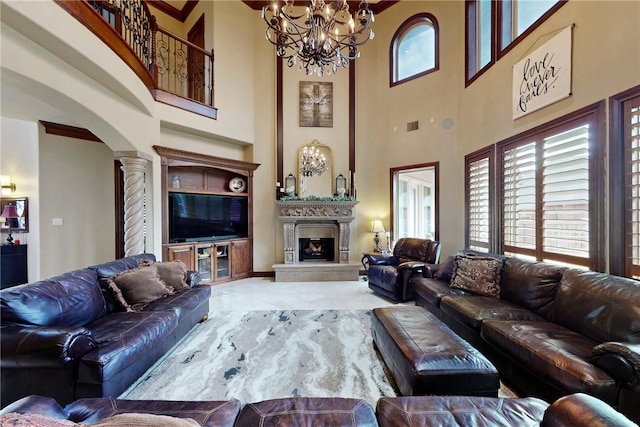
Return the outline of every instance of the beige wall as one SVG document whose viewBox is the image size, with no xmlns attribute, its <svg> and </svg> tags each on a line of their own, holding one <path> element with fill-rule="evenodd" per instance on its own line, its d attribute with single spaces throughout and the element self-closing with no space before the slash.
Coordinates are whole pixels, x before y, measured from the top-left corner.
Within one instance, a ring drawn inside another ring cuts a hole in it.
<svg viewBox="0 0 640 427">
<path fill-rule="evenodd" d="M 0 117 L 0 175 L 8 175 L 16 186 L 16 192 L 7 197 L 28 197 L 29 233 L 13 234 L 14 239 L 19 240 L 24 244 L 28 244 L 28 280 L 35 280 L 40 277 L 40 225 L 39 221 L 40 211 L 40 195 L 38 177 L 39 160 L 38 155 L 38 125 L 32 122 L 4 117 Z M 1 234 L 1 244 L 5 242 L 7 234 Z"/>
<path fill-rule="evenodd" d="M 365 76 L 372 68 L 369 64 L 374 61 L 377 94 L 366 95 L 378 108 L 363 107 L 363 93 L 358 91 L 359 118 L 375 127 L 375 131 L 359 126 L 358 152 L 371 159 L 370 163 L 378 165 L 380 177 L 371 176 L 382 198 L 370 188 L 362 195 L 361 205 L 372 211 L 383 206 L 389 191 L 388 167 L 440 161 L 440 238 L 443 243 L 443 255 L 451 254 L 464 246 L 464 155 L 640 84 L 640 33 L 636 31 L 640 18 L 640 3 L 623 1 L 606 2 L 571 0 L 532 34 L 501 59 L 486 73 L 465 89 L 464 80 L 464 2 L 401 2 L 386 11 L 376 23 L 375 53 L 363 52 L 363 61 L 359 62 L 359 76 Z M 511 117 L 511 67 L 528 52 L 543 43 L 561 29 L 575 22 L 573 37 L 573 80 L 571 97 L 515 121 Z M 440 71 L 391 88 L 388 84 L 388 51 L 393 33 L 403 21 L 418 12 L 430 12 L 437 18 L 440 26 Z M 420 131 L 406 133 L 406 122 L 420 120 Z M 446 119 L 453 119 L 453 127 L 444 130 L 442 123 Z M 371 88 L 360 81 L 359 88 Z"/>
<path fill-rule="evenodd" d="M 41 277 L 48 277 L 114 259 L 115 251 L 115 216 L 113 204 L 114 196 L 114 186 L 113 177 L 114 159 L 112 150 L 104 144 L 46 134 L 40 126 L 39 146 L 40 238 L 41 267 L 40 272 Z M 60 218 L 64 221 L 62 226 L 52 224 L 53 218 Z"/>
<path fill-rule="evenodd" d="M 276 174 L 276 164 L 275 121 L 276 116 L 275 91 L 275 55 L 273 47 L 263 45 L 264 40 L 264 27 L 259 24 L 261 20 L 259 12 L 253 10 L 251 18 L 257 23 L 252 29 L 252 33 L 254 52 L 253 95 L 255 101 L 252 106 L 254 121 L 253 136 L 254 144 L 246 148 L 246 160 L 261 164 L 254 173 L 254 196 L 253 200 L 254 224 L 254 270 L 260 272 L 272 271 L 272 266 L 282 250 L 282 235 L 274 206 Z M 257 46 L 264 46 L 262 50 Z"/>
<path fill-rule="evenodd" d="M 443 255 L 455 252 L 463 246 L 464 220 L 464 155 L 619 92 L 640 83 L 640 34 L 635 30 L 640 19 L 640 3 L 624 1 L 599 2 L 572 0 L 468 88 L 464 86 L 464 1 L 401 2 L 386 10 L 374 23 L 375 38 L 362 48 L 362 54 L 356 63 L 356 157 L 358 200 L 352 240 L 352 259 L 371 249 L 372 235 L 368 231 L 372 218 L 383 218 L 385 228 L 389 228 L 389 168 L 431 162 L 440 163 L 440 238 L 443 242 Z M 98 134 L 112 150 L 136 150 L 151 157 L 149 177 L 153 205 L 150 251 L 161 254 L 160 160 L 151 147 L 156 144 L 258 163 L 254 181 L 254 269 L 259 272 L 271 271 L 271 264 L 282 261 L 281 229 L 274 203 L 276 174 L 275 113 L 275 49 L 264 38 L 264 27 L 260 14 L 238 1 L 201 2 L 183 26 L 186 32 L 203 11 L 214 15 L 206 24 L 206 46 L 215 48 L 215 104 L 218 109 L 218 120 L 212 120 L 153 101 L 147 90 L 113 53 L 53 2 L 2 2 L 2 85 L 9 85 L 55 108 L 57 113 L 45 116 L 24 114 L 17 117 L 29 121 L 31 129 L 39 119 L 69 120 Z M 297 148 L 315 139 L 332 147 L 335 164 L 334 175 L 348 171 L 348 70 L 340 69 L 337 75 L 320 79 L 284 67 L 284 175 L 295 170 Z M 554 31 L 575 22 L 573 37 L 573 96 L 515 121 L 511 120 L 511 68 L 525 53 L 543 43 Z M 440 24 L 440 71 L 392 88 L 388 84 L 388 59 L 391 36 L 405 19 L 418 12 L 432 12 Z M 298 85 L 300 81 L 334 81 L 334 128 L 299 128 L 298 123 Z M 2 166 L 27 154 L 10 143 L 2 141 Z M 66 246 L 101 245 L 101 240 L 75 235 Z M 69 187 L 57 187 L 60 197 L 71 199 L 75 192 Z M 406 122 L 420 120 L 420 131 L 406 133 Z M 52 212 L 41 216 L 42 227 L 50 223 Z M 60 172 L 44 167 L 40 171 L 55 177 Z M 34 174 L 36 183 L 49 180 L 50 176 Z M 454 123 L 448 130 L 441 125 L 446 118 Z M 85 162 L 76 151 L 73 164 Z M 51 249 L 43 242 L 40 256 Z M 102 192 L 101 182 L 94 182 L 96 192 Z M 103 261 L 98 254 L 90 263 Z M 49 264 L 42 273 L 56 269 Z"/>
<path fill-rule="evenodd" d="M 201 152 L 217 156 L 241 159 L 245 157 L 244 151 L 254 137 L 253 112 L 253 34 L 246 34 L 248 44 L 240 36 L 237 40 L 248 48 L 245 55 L 234 54 L 232 46 L 221 47 L 217 53 L 221 63 L 233 64 L 227 71 L 219 67 L 216 79 L 235 81 L 237 86 L 217 84 L 216 104 L 221 110 L 216 121 L 163 104 L 154 102 L 152 96 L 133 72 L 106 46 L 58 5 L 51 1 L 29 2 L 1 2 L 2 85 L 10 87 L 11 91 L 2 91 L 3 116 L 23 119 L 35 127 L 38 120 L 47 120 L 86 128 L 98 135 L 112 151 L 137 152 L 152 159 L 149 165 L 148 190 L 153 196 L 148 202 L 151 207 L 158 207 L 150 217 L 146 250 L 161 255 L 160 169 L 159 158 L 151 147 L 158 144 Z M 213 44 L 214 27 L 224 34 L 239 26 L 253 12 L 240 2 L 221 2 L 217 25 L 206 25 L 207 45 Z M 69 247 L 98 246 L 103 242 L 88 235 L 82 239 L 65 241 Z M 59 196 L 78 203 L 81 196 L 70 187 L 57 188 Z M 12 141 L 10 155 L 15 158 L 21 156 L 22 147 Z M 31 279 L 38 279 L 54 270 L 45 268 Z M 35 247 L 44 263 L 44 244 Z M 42 179 L 35 170 L 30 178 L 37 181 Z M 50 218 L 42 217 L 42 226 L 50 224 Z M 96 258 L 89 263 L 101 262 L 103 257 L 94 254 Z M 83 158 L 76 155 L 72 161 L 83 163 Z M 202 2 L 201 7 L 213 7 L 211 2 Z M 5 96 L 5 92 L 16 93 L 10 100 Z M 235 65 L 244 71 L 233 72 Z"/>
</svg>

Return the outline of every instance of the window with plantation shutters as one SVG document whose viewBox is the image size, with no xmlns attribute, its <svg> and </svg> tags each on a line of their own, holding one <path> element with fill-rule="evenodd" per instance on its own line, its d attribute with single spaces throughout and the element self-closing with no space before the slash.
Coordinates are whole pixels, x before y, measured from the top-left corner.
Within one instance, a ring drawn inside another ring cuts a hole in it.
<svg viewBox="0 0 640 427">
<path fill-rule="evenodd" d="M 627 141 L 628 149 L 626 153 L 628 157 L 626 171 L 626 179 L 628 183 L 627 208 L 627 217 L 629 218 L 627 222 L 627 265 L 628 275 L 636 278 L 640 278 L 640 97 L 637 97 L 627 102 L 625 118 L 627 133 Z"/>
<path fill-rule="evenodd" d="M 503 157 L 503 246 L 505 251 L 527 255 L 535 256 L 536 241 L 536 142 L 528 142 L 505 149 Z"/>
<path fill-rule="evenodd" d="M 587 266 L 589 255 L 589 125 L 583 125 L 543 138 L 542 182 L 540 188 L 542 195 L 541 209 L 542 213 L 542 248 L 545 258 L 560 258 L 568 262 Z"/>
<path fill-rule="evenodd" d="M 604 234 L 602 229 L 604 213 L 603 205 L 604 193 L 602 134 L 598 129 L 602 127 L 603 117 L 603 103 L 599 103 L 498 144 L 499 196 L 501 207 L 499 222 L 501 252 L 508 255 L 575 266 L 581 266 L 600 271 L 604 268 L 603 246 Z"/>
<path fill-rule="evenodd" d="M 492 146 L 487 149 L 465 156 L 466 189 L 465 193 L 466 207 L 466 247 L 476 250 L 486 252 L 492 251 L 491 243 L 493 214 L 492 213 L 492 206 L 494 202 L 493 189 L 493 169 L 494 147 Z"/>
</svg>

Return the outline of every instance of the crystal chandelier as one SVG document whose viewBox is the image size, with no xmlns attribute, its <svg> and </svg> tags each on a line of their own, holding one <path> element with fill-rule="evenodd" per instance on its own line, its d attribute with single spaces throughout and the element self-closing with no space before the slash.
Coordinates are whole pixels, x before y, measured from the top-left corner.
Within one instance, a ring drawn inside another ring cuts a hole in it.
<svg viewBox="0 0 640 427">
<path fill-rule="evenodd" d="M 266 37 L 276 48 L 276 55 L 287 60 L 287 65 L 291 67 L 298 63 L 298 70 L 304 70 L 308 76 L 314 73 L 320 76 L 337 72 L 338 67 L 348 68 L 349 60 L 358 58 L 360 54 L 359 47 L 375 36 L 369 25 L 374 21 L 374 16 L 366 1 L 361 1 L 358 9 L 352 17 L 346 0 L 327 2 L 323 0 L 306 0 L 307 7 L 294 6 L 294 0 L 285 0 L 281 8 L 276 0 L 271 6 L 262 7 L 262 16 L 267 24 Z"/>
<path fill-rule="evenodd" d="M 304 177 L 310 177 L 320 175 L 327 170 L 326 158 L 320 151 L 318 147 L 310 146 L 305 146 L 303 148 L 300 160 L 300 174 Z"/>
</svg>

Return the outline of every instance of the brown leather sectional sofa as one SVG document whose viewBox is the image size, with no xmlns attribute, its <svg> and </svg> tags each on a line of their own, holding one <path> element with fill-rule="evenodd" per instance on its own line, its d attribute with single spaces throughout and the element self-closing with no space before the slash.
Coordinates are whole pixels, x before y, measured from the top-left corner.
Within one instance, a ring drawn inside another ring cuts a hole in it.
<svg viewBox="0 0 640 427">
<path fill-rule="evenodd" d="M 34 394 L 53 397 L 64 404 L 83 397 L 119 396 L 199 322 L 208 315 L 211 287 L 199 284 L 200 278 L 198 272 L 186 272 L 188 288 L 178 290 L 173 294 L 150 303 L 141 312 L 126 312 L 115 309 L 113 300 L 105 288 L 105 280 L 125 271 L 138 268 L 140 262 L 155 262 L 154 254 L 140 254 L 70 272 L 40 281 L 0 290 L 0 402 L 3 407 L 19 398 Z"/>
<path fill-rule="evenodd" d="M 35 416 L 47 416 L 49 426 L 58 421 L 68 420 L 81 425 L 161 425 L 168 426 L 197 425 L 209 427 L 244 427 L 267 426 L 290 427 L 320 426 L 367 427 L 436 426 L 456 427 L 483 426 L 502 427 L 543 426 L 602 427 L 606 426 L 631 427 L 637 425 L 602 401 L 584 394 L 576 394 L 562 398 L 550 405 L 538 398 L 500 398 L 448 396 L 383 397 L 378 401 L 375 409 L 365 400 L 350 398 L 286 398 L 269 400 L 243 405 L 238 400 L 216 401 L 149 401 L 121 400 L 110 398 L 81 399 L 62 407 L 53 399 L 39 396 L 28 396 L 10 405 L 0 412 L 0 423 L 5 416 L 10 420 L 23 417 L 22 421 Z M 136 417 L 133 424 L 117 418 L 122 415 Z"/>
<path fill-rule="evenodd" d="M 488 357 L 498 369 L 501 378 L 526 395 L 541 397 L 548 401 L 573 393 L 584 393 L 598 397 L 614 406 L 634 420 L 640 420 L 640 301 L 640 281 L 599 273 L 490 254 L 488 256 L 505 261 L 501 276 L 499 297 L 481 296 L 449 286 L 456 257 L 425 270 L 424 277 L 412 278 L 416 302 L 436 315 L 461 336 Z"/>
</svg>

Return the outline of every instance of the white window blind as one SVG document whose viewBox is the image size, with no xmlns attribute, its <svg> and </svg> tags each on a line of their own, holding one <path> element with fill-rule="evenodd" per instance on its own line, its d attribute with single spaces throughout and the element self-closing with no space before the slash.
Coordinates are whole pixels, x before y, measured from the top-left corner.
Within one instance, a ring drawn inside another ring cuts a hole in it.
<svg viewBox="0 0 640 427">
<path fill-rule="evenodd" d="M 542 193 L 542 248 L 546 258 L 558 254 L 583 258 L 586 265 L 589 255 L 589 125 L 585 125 L 543 138 Z"/>
<path fill-rule="evenodd" d="M 507 251 L 511 252 L 517 248 L 535 250 L 536 245 L 536 142 L 530 142 L 505 150 L 503 158 L 503 242 Z"/>
<path fill-rule="evenodd" d="M 625 113 L 625 125 L 628 129 L 627 136 L 627 172 L 626 180 L 628 184 L 627 209 L 627 215 L 628 221 L 627 225 L 628 259 L 630 273 L 631 277 L 640 278 L 640 97 L 629 101 L 628 108 Z"/>
<path fill-rule="evenodd" d="M 472 162 L 468 165 L 469 194 L 468 197 L 469 203 L 468 208 L 469 248 L 482 251 L 489 251 L 490 211 L 490 165 L 489 158 L 486 157 Z"/>
</svg>

